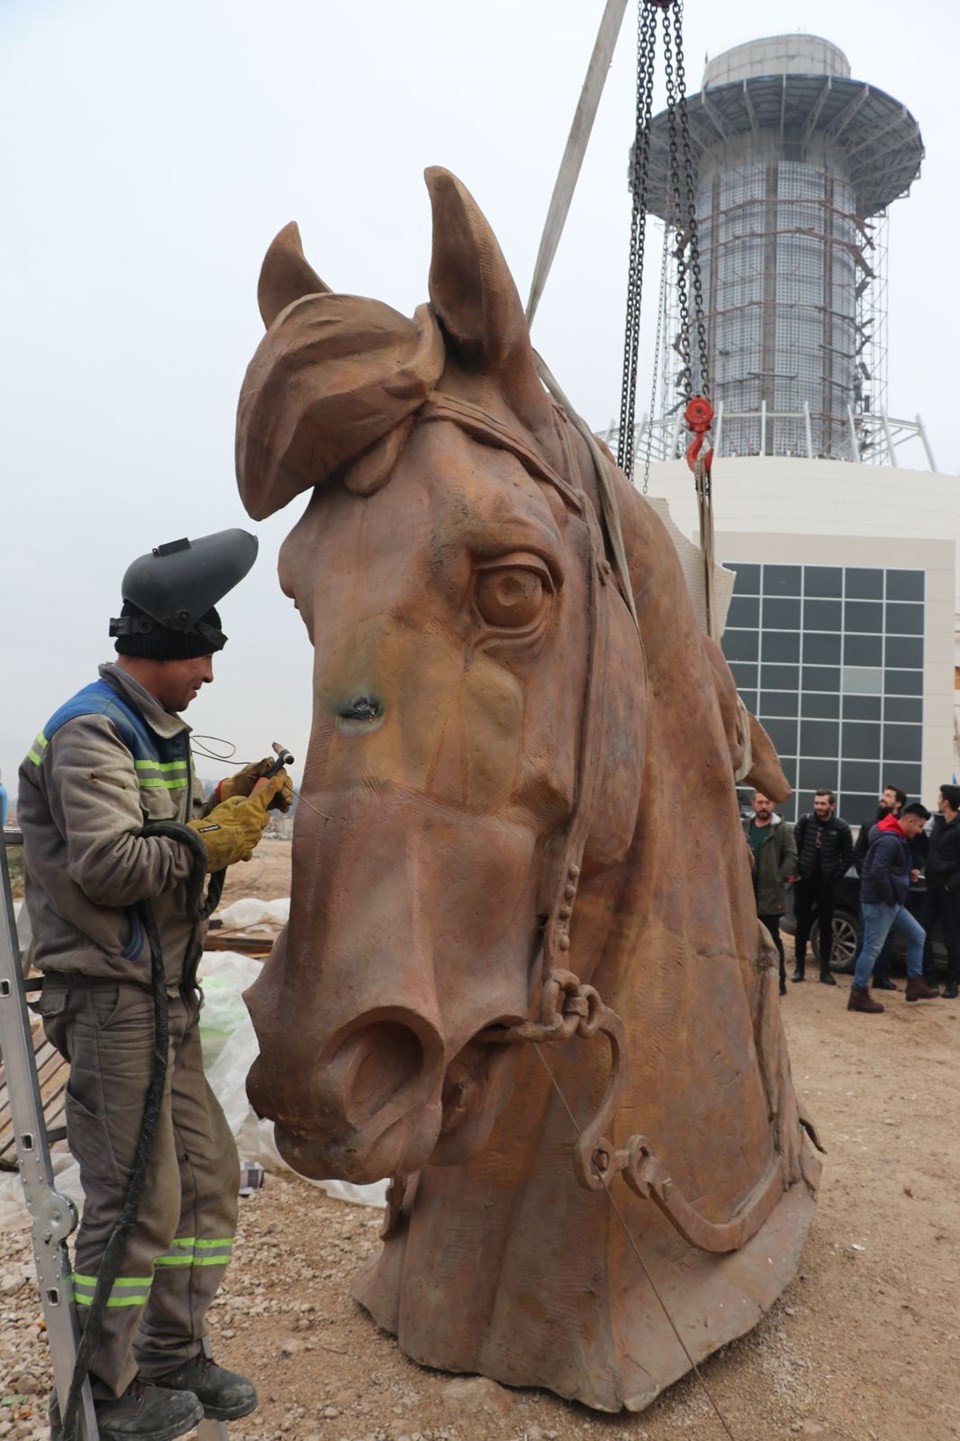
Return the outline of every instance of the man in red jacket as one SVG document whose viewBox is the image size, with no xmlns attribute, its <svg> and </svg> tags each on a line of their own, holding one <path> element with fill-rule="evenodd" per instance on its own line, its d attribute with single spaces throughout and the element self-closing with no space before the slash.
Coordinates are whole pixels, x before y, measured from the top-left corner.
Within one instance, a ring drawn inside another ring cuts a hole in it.
<svg viewBox="0 0 960 1441">
<path fill-rule="evenodd" d="M 864 919 L 864 932 L 847 1009 L 869 1013 L 880 1013 L 885 1008 L 870 996 L 868 987 L 874 964 L 892 927 L 896 927 L 907 939 L 907 979 L 906 1000 L 911 1002 L 939 997 L 939 990 L 926 984 L 922 972 L 925 931 L 904 906 L 914 866 L 910 842 L 923 829 L 931 814 L 918 802 L 905 807 L 900 816 L 888 815 L 871 830 L 861 878 L 861 903 Z"/>
</svg>

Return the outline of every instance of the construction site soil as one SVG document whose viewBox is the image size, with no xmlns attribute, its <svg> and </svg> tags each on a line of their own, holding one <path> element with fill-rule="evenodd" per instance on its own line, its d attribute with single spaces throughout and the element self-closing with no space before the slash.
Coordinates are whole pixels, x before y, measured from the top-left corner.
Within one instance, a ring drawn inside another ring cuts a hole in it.
<svg viewBox="0 0 960 1441">
<path fill-rule="evenodd" d="M 236 1257 L 209 1319 L 218 1357 L 257 1380 L 260 1409 L 228 1429 L 235 1441 L 586 1441 L 723 1441 L 758 1441 L 814 1436 L 836 1441 L 941 1441 L 960 1436 L 960 1156 L 956 1139 L 960 1002 L 904 1003 L 902 985 L 879 1017 L 846 1012 L 847 977 L 835 989 L 812 982 L 789 986 L 783 1006 L 795 1080 L 827 1147 L 820 1203 L 798 1278 L 755 1330 L 704 1363 L 701 1381 L 690 1375 L 641 1415 L 601 1416 L 537 1391 L 511 1391 L 481 1379 L 459 1378 L 418 1368 L 349 1298 L 350 1281 L 378 1245 L 379 1211 L 338 1203 L 299 1179 L 268 1175 L 262 1188 L 242 1201 Z M 17 1230 L 0 1241 L 0 1438 L 43 1438 L 49 1367 L 26 1230 Z M 225 900 L 247 895 L 271 898 L 289 895 L 289 843 L 265 841 L 252 862 L 231 872 Z"/>
</svg>

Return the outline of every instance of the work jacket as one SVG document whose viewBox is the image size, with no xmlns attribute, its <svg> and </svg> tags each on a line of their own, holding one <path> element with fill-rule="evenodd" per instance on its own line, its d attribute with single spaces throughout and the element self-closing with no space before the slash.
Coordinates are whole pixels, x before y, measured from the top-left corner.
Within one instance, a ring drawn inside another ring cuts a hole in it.
<svg viewBox="0 0 960 1441">
<path fill-rule="evenodd" d="M 839 879 L 849 867 L 853 848 L 852 833 L 848 824 L 835 815 L 824 821 L 819 820 L 814 813 L 806 813 L 800 816 L 795 829 L 795 837 L 798 853 L 798 869 L 801 876 L 808 880 L 814 877 L 818 852 L 822 877 L 828 885 Z"/>
<path fill-rule="evenodd" d="M 784 886 L 788 877 L 796 872 L 797 851 L 792 827 L 778 815 L 774 815 L 769 826 L 759 828 L 763 834 L 763 840 L 757 855 L 753 875 L 758 915 L 780 915 L 785 909 Z M 753 818 L 744 818 L 743 823 L 744 834 L 749 842 Z M 751 846 L 751 861 L 754 854 Z"/>
<path fill-rule="evenodd" d="M 163 952 L 168 992 L 175 993 L 192 969 L 202 949 L 202 928 L 187 919 L 185 882 L 191 873 L 192 853 L 185 843 L 165 837 L 146 838 L 139 833 L 147 821 L 186 821 L 202 814 L 202 798 L 195 776 L 189 742 L 190 728 L 117 665 L 101 665 L 99 679 L 60 707 L 37 738 L 20 769 L 18 817 L 25 844 L 25 895 L 34 934 L 33 961 L 43 972 L 150 983 L 150 954 L 136 902 L 151 901 Z"/>
<path fill-rule="evenodd" d="M 890 814 L 874 825 L 870 831 L 867 850 L 862 866 L 860 895 L 862 903 L 899 906 L 905 903 L 909 888 L 914 861 L 911 846 L 896 817 Z"/>
</svg>

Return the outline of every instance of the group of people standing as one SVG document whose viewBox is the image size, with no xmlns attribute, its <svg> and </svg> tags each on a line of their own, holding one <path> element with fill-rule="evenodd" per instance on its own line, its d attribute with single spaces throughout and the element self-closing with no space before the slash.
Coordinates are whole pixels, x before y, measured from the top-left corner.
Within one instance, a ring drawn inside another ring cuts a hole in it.
<svg viewBox="0 0 960 1441">
<path fill-rule="evenodd" d="M 854 974 L 847 1009 L 874 1014 L 885 1009 L 870 990 L 898 990 L 890 975 L 894 936 L 900 933 L 906 941 L 907 976 L 906 1001 L 958 998 L 960 986 L 960 786 L 946 784 L 940 787 L 936 817 L 919 802 L 908 803 L 904 790 L 887 785 L 880 796 L 876 815 L 863 822 L 855 845 L 851 828 L 836 812 L 836 793 L 825 788 L 815 792 L 812 812 L 801 815 L 794 828 L 776 813 L 774 803 L 760 791 L 753 793 L 753 814 L 742 821 L 750 855 L 758 918 L 767 927 L 779 955 L 781 996 L 787 993 L 786 963 L 780 931 L 788 884 L 794 885 L 795 965 L 791 981 L 806 980 L 806 955 L 814 917 L 818 920 L 819 981 L 836 986 L 831 960 L 835 887 L 852 863 L 860 878 L 860 928 L 856 955 L 849 965 L 837 968 Z M 947 954 L 947 976 L 942 994 L 936 981 L 931 932 L 938 919 L 942 924 Z M 907 907 L 908 889 L 923 873 L 926 885 L 919 921 Z"/>
</svg>

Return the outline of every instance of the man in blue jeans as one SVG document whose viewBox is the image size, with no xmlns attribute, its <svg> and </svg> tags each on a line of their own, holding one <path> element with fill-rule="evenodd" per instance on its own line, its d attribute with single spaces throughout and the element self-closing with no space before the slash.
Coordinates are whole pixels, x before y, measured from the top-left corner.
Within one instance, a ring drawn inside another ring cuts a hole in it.
<svg viewBox="0 0 960 1441">
<path fill-rule="evenodd" d="M 859 955 L 847 1009 L 869 1013 L 881 1013 L 885 1008 L 872 998 L 868 989 L 875 962 L 891 929 L 895 927 L 907 940 L 907 978 L 906 1001 L 911 1002 L 939 997 L 939 989 L 927 985 L 923 975 L 924 930 L 905 906 L 914 864 L 911 843 L 929 821 L 930 813 L 918 802 L 905 807 L 899 817 L 889 814 L 872 829 L 861 875 L 861 903 L 864 925 Z"/>
</svg>

